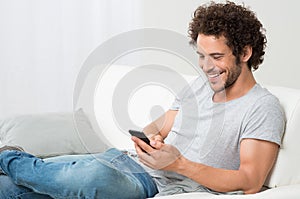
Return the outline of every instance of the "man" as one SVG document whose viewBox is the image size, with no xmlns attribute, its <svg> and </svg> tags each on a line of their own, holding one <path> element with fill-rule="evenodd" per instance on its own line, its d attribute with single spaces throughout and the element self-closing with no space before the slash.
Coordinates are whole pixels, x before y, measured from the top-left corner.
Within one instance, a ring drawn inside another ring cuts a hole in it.
<svg viewBox="0 0 300 199">
<path fill-rule="evenodd" d="M 207 82 L 203 82 L 200 77 L 180 93 L 169 111 L 152 123 L 145 127 L 144 131 L 151 139 L 151 147 L 136 137 L 132 137 L 137 153 L 137 158 L 115 149 L 111 149 L 104 153 L 92 155 L 70 156 L 59 157 L 44 161 L 12 147 L 2 148 L 0 155 L 0 167 L 5 175 L 0 175 L 0 198 L 7 198 L 144 198 L 156 195 L 165 195 L 186 192 L 204 191 L 219 194 L 246 194 L 259 192 L 276 158 L 284 129 L 284 117 L 277 99 L 255 82 L 251 69 L 257 69 L 262 62 L 266 40 L 262 30 L 262 26 L 253 13 L 244 7 L 228 2 L 224 4 L 217 4 L 213 3 L 199 7 L 195 12 L 189 31 L 192 40 L 191 44 L 196 44 L 199 57 L 199 64 L 207 78 Z"/>
</svg>

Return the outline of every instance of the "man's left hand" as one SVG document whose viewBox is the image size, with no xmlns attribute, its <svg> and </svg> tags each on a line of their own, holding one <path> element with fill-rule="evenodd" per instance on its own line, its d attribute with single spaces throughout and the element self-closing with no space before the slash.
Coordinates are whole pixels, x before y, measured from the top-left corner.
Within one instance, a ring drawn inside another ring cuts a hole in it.
<svg viewBox="0 0 300 199">
<path fill-rule="evenodd" d="M 135 148 L 139 158 L 140 162 L 151 168 L 159 170 L 165 170 L 174 171 L 181 155 L 181 154 L 178 149 L 171 145 L 151 140 L 150 144 L 152 145 L 150 146 L 148 145 L 141 140 L 136 137 L 132 137 L 132 139 L 135 143 Z"/>
</svg>

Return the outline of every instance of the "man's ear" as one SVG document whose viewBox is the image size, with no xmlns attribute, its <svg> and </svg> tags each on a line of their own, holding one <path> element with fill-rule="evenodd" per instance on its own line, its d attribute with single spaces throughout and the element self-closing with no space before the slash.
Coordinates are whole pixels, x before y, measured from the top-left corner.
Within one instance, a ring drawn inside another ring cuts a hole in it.
<svg viewBox="0 0 300 199">
<path fill-rule="evenodd" d="M 252 47 L 248 45 L 244 47 L 243 52 L 241 56 L 241 62 L 248 62 L 249 58 L 250 59 L 252 55 Z"/>
</svg>

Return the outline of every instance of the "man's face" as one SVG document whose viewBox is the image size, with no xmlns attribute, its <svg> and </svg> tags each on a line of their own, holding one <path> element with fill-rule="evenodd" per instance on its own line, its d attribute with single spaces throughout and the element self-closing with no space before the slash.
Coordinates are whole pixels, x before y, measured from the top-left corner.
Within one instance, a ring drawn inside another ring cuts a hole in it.
<svg viewBox="0 0 300 199">
<path fill-rule="evenodd" d="M 221 35 L 218 39 L 214 36 L 210 36 L 199 34 L 197 40 L 197 52 L 199 55 L 199 64 L 202 69 L 206 75 L 210 84 L 211 88 L 216 92 L 225 91 L 223 90 L 233 85 L 241 74 L 241 66 L 236 64 L 236 57 L 232 54 L 232 50 L 227 46 L 225 37 Z"/>
</svg>

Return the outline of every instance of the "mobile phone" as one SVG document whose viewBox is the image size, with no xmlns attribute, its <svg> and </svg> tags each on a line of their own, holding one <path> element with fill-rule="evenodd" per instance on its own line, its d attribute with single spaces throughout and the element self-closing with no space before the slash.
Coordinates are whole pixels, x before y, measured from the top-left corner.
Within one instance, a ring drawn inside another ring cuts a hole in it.
<svg viewBox="0 0 300 199">
<path fill-rule="evenodd" d="M 149 145 L 150 145 L 150 141 L 144 133 L 140 131 L 133 130 L 129 130 L 129 133 L 133 136 L 137 137 L 142 140 Z"/>
</svg>

